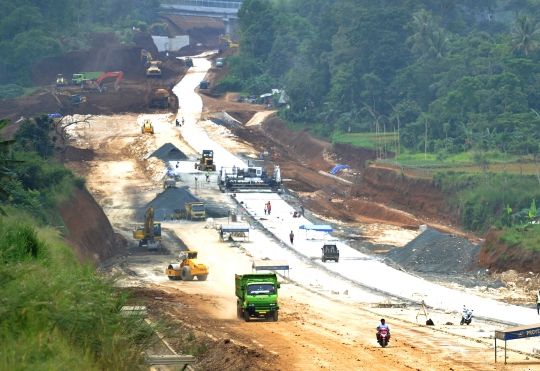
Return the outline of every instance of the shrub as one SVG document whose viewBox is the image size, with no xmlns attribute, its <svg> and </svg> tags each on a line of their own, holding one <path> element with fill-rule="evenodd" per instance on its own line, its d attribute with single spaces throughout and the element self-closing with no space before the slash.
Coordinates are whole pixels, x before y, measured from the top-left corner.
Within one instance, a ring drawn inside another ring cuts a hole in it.
<svg viewBox="0 0 540 371">
<path fill-rule="evenodd" d="M 15 84 L 8 84 L 6 85 L 0 85 L 0 99 L 4 99 L 15 98 L 24 95 L 24 89 L 21 87 Z"/>
</svg>

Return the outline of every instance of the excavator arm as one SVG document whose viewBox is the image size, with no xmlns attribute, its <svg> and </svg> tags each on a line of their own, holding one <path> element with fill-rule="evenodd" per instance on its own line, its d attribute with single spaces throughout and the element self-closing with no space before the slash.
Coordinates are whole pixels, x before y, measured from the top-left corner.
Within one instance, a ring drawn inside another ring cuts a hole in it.
<svg viewBox="0 0 540 371">
<path fill-rule="evenodd" d="M 123 72 L 122 71 L 118 71 L 114 72 L 110 72 L 100 75 L 96 81 L 97 85 L 101 86 L 102 82 L 105 78 L 111 77 L 115 77 L 116 76 L 117 78 L 115 82 L 115 88 L 116 92 L 119 88 L 119 86 L 118 85 L 121 80 L 123 76 Z"/>
</svg>

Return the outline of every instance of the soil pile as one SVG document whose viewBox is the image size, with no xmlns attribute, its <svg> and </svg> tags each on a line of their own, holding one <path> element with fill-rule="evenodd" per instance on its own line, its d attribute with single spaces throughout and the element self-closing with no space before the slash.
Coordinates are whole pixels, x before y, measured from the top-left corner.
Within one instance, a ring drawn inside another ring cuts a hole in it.
<svg viewBox="0 0 540 371">
<path fill-rule="evenodd" d="M 171 143 L 166 143 L 150 155 L 149 157 L 155 157 L 162 160 L 166 162 L 171 161 L 181 161 L 188 160 L 188 157 L 184 153 Z"/>
<path fill-rule="evenodd" d="M 466 272 L 470 267 L 480 247 L 479 245 L 475 245 L 465 239 L 442 234 L 433 229 L 428 229 L 413 240 L 403 247 L 392 250 L 386 256 L 405 269 L 419 272 L 430 273 L 439 273 L 448 274 Z"/>
<path fill-rule="evenodd" d="M 200 201 L 190 193 L 187 188 L 168 188 L 146 205 L 145 211 L 152 205 L 154 208 L 154 217 L 156 221 L 170 220 L 170 215 L 179 212 L 185 208 L 185 202 L 195 202 Z M 145 219 L 143 215 L 141 219 Z"/>
</svg>

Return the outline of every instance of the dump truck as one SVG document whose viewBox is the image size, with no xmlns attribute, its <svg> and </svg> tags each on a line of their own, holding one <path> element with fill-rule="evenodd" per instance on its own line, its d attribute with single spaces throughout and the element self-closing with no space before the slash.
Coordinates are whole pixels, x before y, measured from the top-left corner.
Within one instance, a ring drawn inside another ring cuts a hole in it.
<svg viewBox="0 0 540 371">
<path fill-rule="evenodd" d="M 202 89 L 208 89 L 210 86 L 210 82 L 208 81 L 204 81 L 204 80 L 200 82 L 199 87 Z"/>
<path fill-rule="evenodd" d="M 206 217 L 205 206 L 203 202 L 186 202 L 185 205 L 185 209 L 186 219 L 193 220 L 206 220 Z"/>
<path fill-rule="evenodd" d="M 193 67 L 194 65 L 193 66 L 193 61 L 190 57 L 186 57 L 184 61 L 185 61 L 186 68 L 187 67 Z"/>
<path fill-rule="evenodd" d="M 141 127 L 141 133 L 143 134 L 147 133 L 154 134 L 154 129 L 152 124 L 150 120 L 146 119 L 145 119 Z"/>
<path fill-rule="evenodd" d="M 161 223 L 157 222 L 154 222 L 154 209 L 151 205 L 145 214 L 145 219 L 144 226 L 136 228 L 133 232 L 133 238 L 139 241 L 139 247 L 146 245 L 148 250 L 156 250 L 160 248 L 161 242 Z"/>
<path fill-rule="evenodd" d="M 167 109 L 170 105 L 170 96 L 169 92 L 165 89 L 159 88 L 155 88 L 157 89 L 153 89 L 150 95 L 150 105 L 149 103 L 150 108 L 155 108 L 153 107 Z"/>
<path fill-rule="evenodd" d="M 253 274 L 235 275 L 235 291 L 237 298 L 237 318 L 243 319 L 247 322 L 251 321 L 251 317 L 263 317 L 274 321 L 278 321 L 278 312 L 279 308 L 278 297 L 278 290 L 281 286 L 278 282 L 277 275 L 273 273 L 267 273 L 265 274 Z"/>
<path fill-rule="evenodd" d="M 67 85 L 67 81 L 66 80 L 63 76 L 62 74 L 57 74 L 56 82 L 56 86 L 58 87 L 62 87 Z"/>
<path fill-rule="evenodd" d="M 172 179 L 166 179 L 165 181 L 164 179 L 163 189 L 171 188 L 175 188 L 176 186 L 176 180 Z"/>
<path fill-rule="evenodd" d="M 99 77 L 105 73 L 106 72 L 80 72 L 72 75 L 72 84 L 75 85 L 81 85 L 82 81 L 86 79 L 90 80 L 99 78 Z"/>
<path fill-rule="evenodd" d="M 331 260 L 335 261 L 337 263 L 339 260 L 339 251 L 336 245 L 334 244 L 326 244 L 320 249 L 322 250 L 322 254 L 321 258 L 322 262 L 327 262 L 325 261 Z"/>
<path fill-rule="evenodd" d="M 222 68 L 224 64 L 224 59 L 222 58 L 217 58 L 216 63 L 216 67 L 218 68 Z"/>
<path fill-rule="evenodd" d="M 199 281 L 204 281 L 207 279 L 209 272 L 209 268 L 204 264 L 198 261 L 198 251 L 187 251 L 180 254 L 177 260 L 178 263 L 170 263 L 165 272 L 170 280 L 177 280 L 192 281 L 196 276 Z"/>
<path fill-rule="evenodd" d="M 216 166 L 214 162 L 214 155 L 213 150 L 203 150 L 201 157 L 199 158 L 197 163 L 195 163 L 195 169 L 198 170 L 204 171 L 206 170 L 210 170 L 214 171 L 216 170 Z"/>
<path fill-rule="evenodd" d="M 160 70 L 161 65 L 161 61 L 151 61 L 150 64 L 149 68 L 147 70 L 146 75 L 147 79 L 149 77 L 156 77 L 161 78 L 161 68 Z"/>
</svg>

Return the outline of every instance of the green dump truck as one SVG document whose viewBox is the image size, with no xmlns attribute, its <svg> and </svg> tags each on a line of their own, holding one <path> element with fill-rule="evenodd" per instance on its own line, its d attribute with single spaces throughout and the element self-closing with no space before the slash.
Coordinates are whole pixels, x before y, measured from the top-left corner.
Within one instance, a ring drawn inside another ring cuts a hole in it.
<svg viewBox="0 0 540 371">
<path fill-rule="evenodd" d="M 235 290 L 237 298 L 237 318 L 243 319 L 247 322 L 251 321 L 251 317 L 263 317 L 274 321 L 278 321 L 278 312 L 279 308 L 278 299 L 278 290 L 280 287 L 276 274 L 272 273 L 266 274 L 253 274 L 235 275 Z"/>
<path fill-rule="evenodd" d="M 75 85 L 81 85 L 83 80 L 87 80 L 96 79 L 105 73 L 106 72 L 80 72 L 78 73 L 74 73 L 72 77 L 72 84 Z"/>
</svg>

